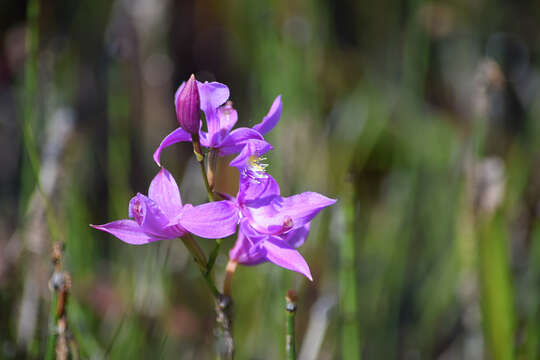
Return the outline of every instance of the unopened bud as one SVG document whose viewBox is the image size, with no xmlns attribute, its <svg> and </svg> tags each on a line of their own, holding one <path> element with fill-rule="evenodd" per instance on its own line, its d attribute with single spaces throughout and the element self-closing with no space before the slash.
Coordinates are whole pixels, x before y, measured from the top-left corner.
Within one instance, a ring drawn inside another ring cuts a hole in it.
<svg viewBox="0 0 540 360">
<path fill-rule="evenodd" d="M 191 76 L 178 96 L 176 100 L 176 112 L 179 125 L 186 131 L 193 135 L 198 135 L 200 126 L 200 99 L 196 80 L 194 75 Z"/>
</svg>

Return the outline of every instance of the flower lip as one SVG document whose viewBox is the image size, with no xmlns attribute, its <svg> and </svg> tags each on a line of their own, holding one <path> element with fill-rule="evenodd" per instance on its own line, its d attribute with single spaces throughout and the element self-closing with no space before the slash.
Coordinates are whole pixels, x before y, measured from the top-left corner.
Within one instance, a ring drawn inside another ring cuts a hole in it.
<svg viewBox="0 0 540 360">
<path fill-rule="evenodd" d="M 268 164 L 264 162 L 267 158 L 263 156 L 258 156 L 254 154 L 249 156 L 247 160 L 247 165 L 242 171 L 242 175 L 246 176 L 250 178 L 255 181 L 256 181 L 267 176 L 266 171 Z"/>
<path fill-rule="evenodd" d="M 267 141 L 253 139 L 247 141 L 245 146 L 237 157 L 231 161 L 230 166 L 237 167 L 241 173 L 242 177 L 250 179 L 256 182 L 267 177 L 266 169 L 269 165 L 264 162 L 266 159 L 263 155 L 273 148 Z"/>
</svg>

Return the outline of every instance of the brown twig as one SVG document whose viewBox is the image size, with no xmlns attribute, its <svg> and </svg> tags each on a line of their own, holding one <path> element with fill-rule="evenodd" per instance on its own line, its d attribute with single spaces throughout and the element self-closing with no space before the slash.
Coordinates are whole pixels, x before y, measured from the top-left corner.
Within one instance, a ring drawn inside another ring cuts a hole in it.
<svg viewBox="0 0 540 360">
<path fill-rule="evenodd" d="M 57 320 L 56 325 L 57 325 L 56 358 L 62 360 L 66 360 L 70 352 L 77 352 L 72 354 L 72 358 L 78 358 L 78 348 L 75 340 L 69 331 L 67 317 L 67 306 L 70 290 L 72 285 L 70 276 L 67 272 L 63 270 L 63 254 L 64 246 L 62 242 L 57 242 L 52 245 L 52 253 L 51 257 L 54 265 L 54 271 L 49 282 L 49 286 L 51 290 L 57 293 L 57 303 L 55 315 Z"/>
</svg>

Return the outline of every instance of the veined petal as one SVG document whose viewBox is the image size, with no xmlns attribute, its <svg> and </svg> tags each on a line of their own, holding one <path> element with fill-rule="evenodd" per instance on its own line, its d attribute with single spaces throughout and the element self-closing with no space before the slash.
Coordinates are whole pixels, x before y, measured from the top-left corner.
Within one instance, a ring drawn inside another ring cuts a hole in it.
<svg viewBox="0 0 540 360">
<path fill-rule="evenodd" d="M 194 207 L 190 204 L 185 204 L 181 209 L 174 217 L 170 217 L 169 219 L 168 226 L 173 226 L 177 225 L 180 226 L 182 216 L 184 212 Z"/>
<path fill-rule="evenodd" d="M 244 128 L 238 128 L 229 133 L 229 134 L 224 140 L 221 144 L 219 148 L 219 156 L 225 156 L 241 152 L 248 142 L 252 140 L 260 141 L 264 141 L 264 139 L 260 133 L 252 129 L 243 127 Z M 267 143 L 272 149 L 271 145 Z"/>
<path fill-rule="evenodd" d="M 156 203 L 168 219 L 175 217 L 182 209 L 182 205 L 180 193 L 176 181 L 167 169 L 161 167 L 161 169 L 152 181 L 149 188 L 148 197 Z"/>
<path fill-rule="evenodd" d="M 153 155 L 154 161 L 161 167 L 160 160 L 160 155 L 163 149 L 173 144 L 180 142 L 187 142 L 187 141 L 191 142 L 192 140 L 191 134 L 188 133 L 183 129 L 179 127 L 166 136 L 155 151 Z"/>
<path fill-rule="evenodd" d="M 324 208 L 334 204 L 337 200 L 329 198 L 321 194 L 314 192 L 305 192 L 300 194 L 285 198 L 283 200 L 280 211 L 283 216 L 291 218 L 294 223 L 293 228 L 296 229 L 303 226 L 309 222 Z"/>
<path fill-rule="evenodd" d="M 136 245 L 140 245 L 149 243 L 158 240 L 152 238 L 142 231 L 140 226 L 135 221 L 131 220 L 118 220 L 102 225 L 89 225 L 92 227 L 99 230 L 104 231 L 111 234 L 115 236 L 119 239 L 129 244 Z"/>
<path fill-rule="evenodd" d="M 250 225 L 259 232 L 271 235 L 279 235 L 293 229 L 294 222 L 290 217 L 286 217 L 280 214 L 278 202 L 276 199 L 271 198 L 264 201 L 254 201 L 252 206 L 243 209 L 243 215 L 247 217 L 250 221 Z"/>
<path fill-rule="evenodd" d="M 293 229 L 297 229 L 302 227 L 312 220 L 322 209 L 335 203 L 337 201 L 314 192 L 306 192 L 301 194 L 296 195 L 286 198 L 276 196 L 263 200 L 252 200 L 245 204 L 243 213 L 250 218 L 252 227 L 261 232 L 265 233 L 278 235 Z"/>
<path fill-rule="evenodd" d="M 234 202 L 224 200 L 203 204 L 189 209 L 185 209 L 180 219 L 180 223 L 185 229 L 194 234 L 203 237 L 212 239 L 226 237 L 235 232 L 239 217 L 239 211 Z"/>
<path fill-rule="evenodd" d="M 263 246 L 266 250 L 266 256 L 267 260 L 279 266 L 302 274 L 312 281 L 312 276 L 308 265 L 300 253 L 294 248 L 278 237 L 270 236 L 264 241 Z"/>
<path fill-rule="evenodd" d="M 274 128 L 279 121 L 281 116 L 282 110 L 282 106 L 281 95 L 278 95 L 274 101 L 267 115 L 263 118 L 262 122 L 252 127 L 260 133 L 264 135 L 265 134 Z"/>
</svg>

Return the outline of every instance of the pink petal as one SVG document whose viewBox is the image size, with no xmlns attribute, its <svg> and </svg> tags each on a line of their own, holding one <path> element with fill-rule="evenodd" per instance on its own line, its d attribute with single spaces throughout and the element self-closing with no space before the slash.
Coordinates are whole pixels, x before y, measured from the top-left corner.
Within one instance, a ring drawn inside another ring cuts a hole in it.
<svg viewBox="0 0 540 360">
<path fill-rule="evenodd" d="M 262 122 L 252 127 L 260 133 L 264 135 L 275 127 L 279 121 L 281 116 L 282 110 L 282 106 L 281 95 L 278 95 L 274 101 L 267 115 L 263 118 Z"/>
<path fill-rule="evenodd" d="M 252 140 L 263 141 L 264 139 L 261 134 L 254 130 L 249 128 L 237 128 L 230 133 L 224 140 L 220 145 L 220 156 L 225 156 L 241 152 L 245 145 Z"/>
<path fill-rule="evenodd" d="M 208 109 L 216 109 L 226 102 L 228 99 L 230 94 L 229 90 L 227 86 L 221 83 L 217 82 L 197 82 L 200 96 L 201 104 L 201 109 L 204 111 Z"/>
<path fill-rule="evenodd" d="M 173 144 L 180 142 L 187 142 L 187 141 L 191 142 L 192 140 L 191 134 L 188 133 L 183 129 L 179 127 L 166 136 L 155 151 L 153 155 L 154 161 L 161 167 L 160 160 L 160 155 L 163 149 Z"/>
<path fill-rule="evenodd" d="M 221 132 L 225 134 L 229 133 L 236 123 L 238 119 L 238 115 L 236 110 L 232 107 L 232 102 L 227 102 L 226 104 L 220 107 L 217 111 L 217 115 L 219 119 Z"/>
<path fill-rule="evenodd" d="M 201 110 L 205 113 L 209 140 L 211 146 L 218 146 L 219 134 L 221 129 L 220 120 L 217 114 L 217 110 L 229 97 L 229 90 L 226 85 L 216 82 L 204 83 L 198 82 L 198 86 L 200 98 L 200 102 Z"/>
<path fill-rule="evenodd" d="M 323 208 L 334 204 L 337 200 L 329 198 L 316 192 L 305 192 L 300 194 L 285 198 L 283 200 L 280 211 L 283 217 L 290 217 L 293 221 L 295 225 L 292 227 L 296 229 L 303 226 L 313 219 Z"/>
<path fill-rule="evenodd" d="M 322 209 L 335 203 L 337 201 L 314 192 L 304 192 L 304 193 L 285 198 L 277 196 L 264 199 L 252 200 L 244 204 L 244 214 L 250 217 L 251 225 L 258 231 L 270 234 L 280 234 L 284 232 L 302 227 L 314 218 Z"/>
<path fill-rule="evenodd" d="M 149 243 L 159 239 L 154 239 L 149 236 L 142 231 L 140 226 L 136 222 L 132 220 L 119 220 L 102 225 L 89 225 L 92 227 L 99 230 L 107 232 L 115 236 L 121 240 L 129 244 L 136 245 L 141 245 Z"/>
<path fill-rule="evenodd" d="M 230 201 L 219 201 L 217 202 L 212 202 L 193 207 L 189 209 L 185 209 L 180 219 L 180 223 L 185 229 L 194 234 L 203 237 L 213 239 L 227 237 L 235 232 L 239 216 L 238 209 L 234 203 Z"/>
<path fill-rule="evenodd" d="M 182 208 L 182 203 L 178 187 L 176 181 L 167 169 L 161 167 L 161 169 L 151 182 L 148 194 L 149 198 L 154 201 L 169 219 L 174 217 L 179 214 Z"/>
<path fill-rule="evenodd" d="M 279 266 L 302 274 L 312 281 L 312 276 L 308 265 L 300 253 L 281 239 L 272 236 L 265 240 L 263 245 L 267 252 L 266 257 L 269 261 Z"/>
</svg>

